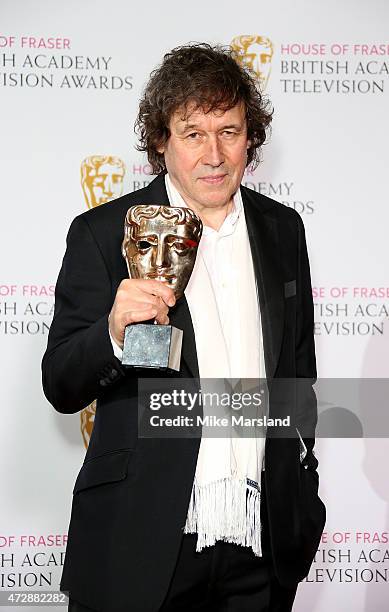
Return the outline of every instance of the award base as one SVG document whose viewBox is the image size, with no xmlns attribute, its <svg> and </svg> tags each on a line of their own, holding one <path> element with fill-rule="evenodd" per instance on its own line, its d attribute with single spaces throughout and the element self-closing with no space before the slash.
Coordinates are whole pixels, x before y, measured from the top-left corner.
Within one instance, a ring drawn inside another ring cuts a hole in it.
<svg viewBox="0 0 389 612">
<path fill-rule="evenodd" d="M 129 325 L 125 328 L 125 332 L 122 361 L 122 365 L 135 367 L 150 368 L 179 371 L 180 367 L 183 331 L 170 325 L 146 324 L 140 323 Z"/>
</svg>

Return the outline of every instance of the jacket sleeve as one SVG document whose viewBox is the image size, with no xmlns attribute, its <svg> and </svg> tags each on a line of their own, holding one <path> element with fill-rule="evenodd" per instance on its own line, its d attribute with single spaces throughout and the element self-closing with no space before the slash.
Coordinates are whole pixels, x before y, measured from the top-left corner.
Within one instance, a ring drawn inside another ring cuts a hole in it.
<svg viewBox="0 0 389 612">
<path fill-rule="evenodd" d="M 56 286 L 54 315 L 48 338 L 48 345 L 42 361 L 42 375 L 44 394 L 57 411 L 64 413 L 75 413 L 97 398 L 108 388 L 125 374 L 119 361 L 114 355 L 108 329 L 108 315 L 112 306 L 112 282 L 101 251 L 84 216 L 75 217 L 70 227 L 67 238 L 67 246 Z"/>
<path fill-rule="evenodd" d="M 310 271 L 304 227 L 300 216 L 298 216 L 298 271 L 297 294 L 296 351 L 297 416 L 297 426 L 306 447 L 307 451 L 302 463 L 311 470 L 316 470 L 318 462 L 313 452 L 315 441 L 315 430 L 317 422 L 317 400 L 313 386 L 317 379 L 314 337 L 314 312 Z"/>
</svg>

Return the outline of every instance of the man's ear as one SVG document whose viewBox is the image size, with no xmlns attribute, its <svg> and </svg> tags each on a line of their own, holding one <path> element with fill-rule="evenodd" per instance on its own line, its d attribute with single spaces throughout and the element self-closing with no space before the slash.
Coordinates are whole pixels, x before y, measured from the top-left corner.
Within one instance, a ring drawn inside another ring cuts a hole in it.
<svg viewBox="0 0 389 612">
<path fill-rule="evenodd" d="M 252 143 L 252 141 L 250 140 L 248 140 L 246 146 L 247 150 L 248 149 L 251 147 Z"/>
</svg>

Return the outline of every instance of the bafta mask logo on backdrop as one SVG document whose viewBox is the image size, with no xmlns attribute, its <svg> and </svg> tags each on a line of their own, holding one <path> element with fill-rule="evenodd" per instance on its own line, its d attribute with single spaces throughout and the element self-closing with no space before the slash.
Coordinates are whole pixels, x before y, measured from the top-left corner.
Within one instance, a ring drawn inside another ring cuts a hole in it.
<svg viewBox="0 0 389 612">
<path fill-rule="evenodd" d="M 123 161 L 119 158 L 114 156 L 92 155 L 84 159 L 81 164 L 81 184 L 82 188 L 88 208 L 92 208 L 114 199 L 122 195 L 123 189 L 123 181 L 125 173 L 125 166 Z M 80 412 L 80 423 L 81 431 L 85 447 L 88 447 L 93 428 L 96 409 L 96 401 L 94 401 Z"/>
<path fill-rule="evenodd" d="M 272 41 L 268 37 L 257 35 L 242 35 L 232 38 L 231 47 L 238 62 L 247 67 L 254 73 L 260 85 L 261 91 L 265 90 L 268 83 L 271 70 L 271 65 L 274 49 Z"/>
<path fill-rule="evenodd" d="M 89 443 L 93 428 L 96 409 L 96 399 L 91 404 L 81 411 L 80 416 L 81 421 L 80 425 L 82 436 L 84 442 L 85 448 L 88 448 Z"/>
<path fill-rule="evenodd" d="M 124 163 L 120 158 L 113 156 L 92 155 L 83 160 L 81 166 L 81 184 L 88 208 L 93 208 L 118 197 L 122 195 L 123 189 L 123 181 L 125 173 L 125 167 Z"/>
</svg>

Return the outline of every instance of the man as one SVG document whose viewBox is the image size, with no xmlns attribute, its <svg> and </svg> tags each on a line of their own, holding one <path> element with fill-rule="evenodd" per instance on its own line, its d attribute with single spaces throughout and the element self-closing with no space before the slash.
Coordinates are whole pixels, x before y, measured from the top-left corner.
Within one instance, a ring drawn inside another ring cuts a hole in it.
<svg viewBox="0 0 389 612">
<path fill-rule="evenodd" d="M 69 537 L 61 588 L 70 592 L 70 611 L 169 612 L 174 610 L 291 611 L 298 582 L 307 575 L 324 527 L 325 509 L 318 495 L 317 461 L 313 453 L 316 403 L 311 384 L 316 378 L 311 285 L 303 225 L 297 212 L 240 186 L 246 165 L 257 162 L 271 116 L 252 77 L 227 50 L 203 44 L 180 47 L 167 54 L 145 89 L 137 121 L 141 150 L 145 150 L 157 177 L 148 187 L 76 217 L 69 231 L 67 249 L 56 287 L 56 310 L 43 363 L 43 385 L 48 400 L 62 413 L 75 413 L 97 397 L 95 425 L 86 457 L 75 485 Z M 184 331 L 180 376 L 190 378 L 268 378 L 271 417 L 278 411 L 275 382 L 285 379 L 305 379 L 304 393 L 298 392 L 295 413 L 304 437 L 268 438 L 240 445 L 204 439 L 149 439 L 138 437 L 137 408 L 137 378 L 150 377 L 150 370 L 128 371 L 120 363 L 125 326 L 154 319 L 161 324 L 171 323 Z M 128 279 L 125 261 L 120 254 L 125 216 L 129 207 L 136 204 L 159 204 L 190 207 L 201 217 L 204 227 L 196 263 L 184 297 L 176 301 L 170 287 L 151 279 Z"/>
</svg>

